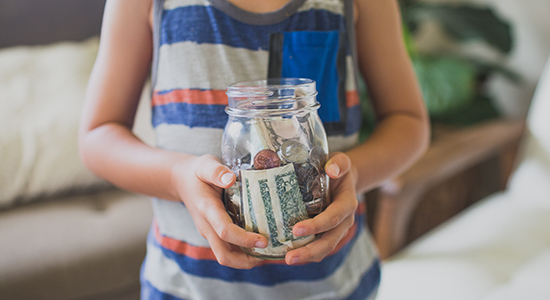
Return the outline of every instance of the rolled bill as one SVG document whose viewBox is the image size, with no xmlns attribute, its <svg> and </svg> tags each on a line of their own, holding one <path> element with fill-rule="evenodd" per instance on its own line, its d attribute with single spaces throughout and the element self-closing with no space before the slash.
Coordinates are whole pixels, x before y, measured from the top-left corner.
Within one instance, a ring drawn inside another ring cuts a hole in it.
<svg viewBox="0 0 550 300">
<path fill-rule="evenodd" d="M 316 237 L 312 236 L 297 237 L 292 234 L 292 228 L 296 223 L 309 218 L 307 210 L 303 201 L 293 163 L 281 167 L 263 170 L 242 170 L 242 199 L 245 230 L 259 233 L 265 236 L 269 242 L 266 248 L 255 248 L 254 252 L 266 256 L 277 257 L 284 256 L 289 250 L 300 247 L 312 241 Z"/>
</svg>

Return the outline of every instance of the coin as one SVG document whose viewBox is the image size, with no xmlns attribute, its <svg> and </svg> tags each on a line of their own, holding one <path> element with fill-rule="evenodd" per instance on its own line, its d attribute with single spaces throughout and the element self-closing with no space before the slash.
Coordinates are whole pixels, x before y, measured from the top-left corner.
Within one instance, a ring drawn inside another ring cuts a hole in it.
<svg viewBox="0 0 550 300">
<path fill-rule="evenodd" d="M 294 163 L 302 163 L 307 161 L 308 157 L 308 151 L 306 146 L 296 141 L 290 140 L 286 140 L 281 146 L 280 150 L 283 157 L 286 161 Z"/>
<path fill-rule="evenodd" d="M 305 203 L 306 207 L 306 209 L 310 218 L 311 218 L 317 215 L 323 211 L 326 207 L 325 201 L 321 198 L 319 198 L 312 201 Z"/>
<path fill-rule="evenodd" d="M 317 166 L 319 170 L 324 170 L 324 167 L 327 161 L 327 154 L 324 149 L 320 146 L 316 146 L 311 149 L 311 150 L 309 154 L 309 158 L 310 162 Z"/>
<path fill-rule="evenodd" d="M 280 158 L 275 151 L 269 149 L 265 149 L 260 151 L 255 155 L 254 160 L 254 166 L 253 164 L 254 169 L 259 170 L 269 169 L 279 167 L 281 164 Z"/>
<path fill-rule="evenodd" d="M 311 185 L 319 180 L 317 179 L 320 178 L 320 174 L 314 165 L 306 162 L 307 163 L 296 164 L 294 165 L 295 171 L 302 196 L 304 202 L 309 202 L 315 199 L 314 196 L 312 187 L 316 188 L 320 185 L 315 186 L 315 187 Z M 315 195 L 319 194 L 316 190 Z"/>
</svg>

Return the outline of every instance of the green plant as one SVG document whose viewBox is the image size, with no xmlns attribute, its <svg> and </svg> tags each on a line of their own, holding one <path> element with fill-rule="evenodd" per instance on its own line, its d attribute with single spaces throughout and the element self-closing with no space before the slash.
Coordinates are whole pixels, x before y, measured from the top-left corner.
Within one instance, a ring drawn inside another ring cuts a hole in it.
<svg viewBox="0 0 550 300">
<path fill-rule="evenodd" d="M 425 102 L 432 121 L 457 125 L 467 125 L 491 118 L 498 117 L 498 112 L 493 105 L 491 100 L 482 87 L 485 80 L 491 73 L 498 72 L 516 81 L 520 78 L 513 72 L 503 67 L 476 57 L 466 57 L 451 52 L 443 53 L 421 53 L 417 48 L 414 37 L 425 22 L 436 22 L 447 36 L 456 43 L 461 43 L 476 40 L 481 40 L 501 54 L 506 55 L 511 51 L 513 44 L 510 24 L 496 15 L 491 8 L 463 4 L 459 5 L 435 3 L 425 3 L 418 0 L 400 0 L 401 11 L 403 19 L 403 27 L 404 39 L 423 93 Z M 368 102 L 366 89 L 363 84 L 360 91 L 364 106 L 364 126 L 361 137 L 366 138 L 372 130 L 375 124 L 374 118 Z"/>
</svg>

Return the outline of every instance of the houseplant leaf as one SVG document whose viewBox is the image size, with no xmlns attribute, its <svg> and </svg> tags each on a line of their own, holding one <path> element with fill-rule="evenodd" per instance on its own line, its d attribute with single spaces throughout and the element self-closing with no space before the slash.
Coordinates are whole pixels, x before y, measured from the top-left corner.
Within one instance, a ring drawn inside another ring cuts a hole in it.
<svg viewBox="0 0 550 300">
<path fill-rule="evenodd" d="M 439 116 L 446 115 L 458 109 L 468 106 L 473 100 L 475 93 L 476 69 L 470 62 L 455 57 L 443 56 L 418 56 L 412 58 L 414 68 L 419 81 L 427 108 L 430 116 Z"/>
<path fill-rule="evenodd" d="M 452 5 L 424 3 L 408 6 L 404 13 L 404 17 L 412 31 L 417 28 L 417 24 L 429 19 L 437 21 L 450 36 L 460 41 L 476 39 L 482 39 L 499 50 L 504 53 L 509 53 L 512 48 L 511 28 L 509 24 L 497 16 L 492 9 L 484 7 L 479 7 L 468 5 Z"/>
<path fill-rule="evenodd" d="M 470 105 L 459 109 L 449 114 L 435 117 L 432 117 L 432 123 L 443 123 L 448 125 L 461 126 L 467 126 L 486 120 L 500 117 L 498 110 L 494 105 L 490 98 L 484 95 L 477 95 Z"/>
</svg>

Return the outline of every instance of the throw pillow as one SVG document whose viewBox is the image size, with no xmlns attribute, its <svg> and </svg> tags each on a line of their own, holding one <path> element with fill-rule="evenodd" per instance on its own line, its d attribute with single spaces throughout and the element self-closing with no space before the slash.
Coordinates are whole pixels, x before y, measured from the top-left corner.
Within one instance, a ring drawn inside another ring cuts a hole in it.
<svg viewBox="0 0 550 300">
<path fill-rule="evenodd" d="M 49 195 L 65 191 L 86 189 L 93 187 L 108 186 L 105 182 L 90 173 L 79 159 L 77 147 L 77 130 L 83 104 L 85 91 L 90 73 L 98 50 L 99 38 L 92 38 L 82 42 L 65 42 L 42 46 L 20 46 L 0 50 L 0 208 L 30 201 L 40 196 Z"/>
</svg>

